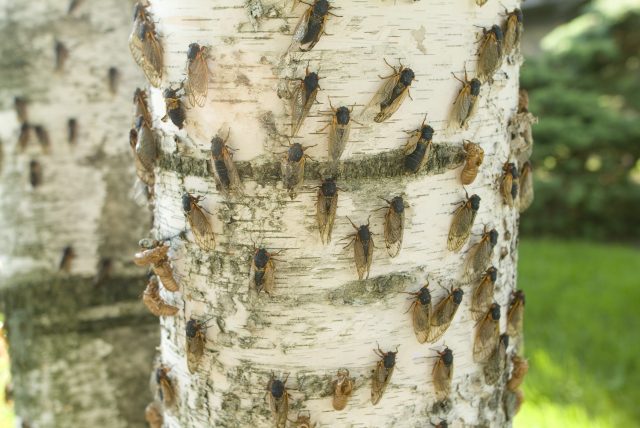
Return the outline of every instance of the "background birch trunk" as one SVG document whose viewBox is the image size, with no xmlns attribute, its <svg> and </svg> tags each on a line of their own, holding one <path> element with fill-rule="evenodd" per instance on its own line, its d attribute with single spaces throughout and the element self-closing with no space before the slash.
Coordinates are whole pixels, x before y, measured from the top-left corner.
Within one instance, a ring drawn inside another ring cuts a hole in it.
<svg viewBox="0 0 640 428">
<path fill-rule="evenodd" d="M 9 340 L 16 413 L 31 427 L 131 427 L 144 425 L 144 407 L 150 398 L 147 376 L 152 364 L 154 347 L 158 340 L 157 324 L 139 300 L 145 277 L 131 262 L 136 236 L 149 230 L 149 209 L 135 205 L 129 196 L 134 171 L 128 143 L 132 96 L 136 82 L 143 83 L 142 74 L 132 65 L 126 46 L 130 28 L 132 1 L 77 2 L 72 11 L 68 0 L 4 0 L 0 2 L 1 122 L 0 134 L 4 155 L 0 184 L 1 293 Z M 23 150 L 18 142 L 22 124 L 13 108 L 15 96 L 27 99 L 27 120 L 30 138 Z M 54 72 L 56 42 L 68 49 L 68 58 Z M 67 272 L 59 267 L 65 246 L 71 246 L 75 254 Z M 67 127 L 71 118 L 77 122 L 77 138 L 70 142 Z M 119 85 L 112 93 L 107 82 L 110 73 L 119 75 Z M 36 129 L 49 135 L 40 143 Z M 39 165 L 42 178 L 31 165 Z"/>
<path fill-rule="evenodd" d="M 162 135 L 162 150 L 156 181 L 155 236 L 173 237 L 186 228 L 180 197 L 185 192 L 203 196 L 202 206 L 210 212 L 218 243 L 214 252 L 201 251 L 191 235 L 172 241 L 173 264 L 183 290 L 166 298 L 185 309 L 175 317 L 162 319 L 161 357 L 177 390 L 178 403 L 165 411 L 165 427 L 268 426 L 272 423 L 265 389 L 272 373 L 280 377 L 289 374 L 290 418 L 295 419 L 299 410 L 307 409 L 318 426 L 384 427 L 397 426 L 423 427 L 446 419 L 453 426 L 499 426 L 509 424 L 502 402 L 504 379 L 492 387 L 483 382 L 483 366 L 473 362 L 472 351 L 476 324 L 470 310 L 472 286 L 464 285 L 465 297 L 449 330 L 436 344 L 418 344 L 414 335 L 406 292 L 416 291 L 429 280 L 434 303 L 445 296 L 450 286 L 462 285 L 463 267 L 469 247 L 478 241 L 485 225 L 501 233 L 492 261 L 499 271 L 495 299 L 502 307 L 501 332 L 505 332 L 506 307 L 516 284 L 517 211 L 504 205 L 499 190 L 503 164 L 510 158 L 508 121 L 516 111 L 520 60 L 504 63 L 493 84 L 482 87 L 479 109 L 468 130 L 447 136 L 445 130 L 451 106 L 462 85 L 450 73 L 463 77 L 465 66 L 473 77 L 481 28 L 504 23 L 504 7 L 513 10 L 519 1 L 490 1 L 481 9 L 472 0 L 430 1 L 337 1 L 319 43 L 311 52 L 287 52 L 295 25 L 308 6 L 269 0 L 169 0 L 153 2 L 150 9 L 165 51 L 165 87 L 178 87 L 185 77 L 186 51 L 191 42 L 209 47 L 211 77 L 207 105 L 188 109 L 184 130 L 159 120 L 165 113 L 161 90 L 152 90 L 154 124 Z M 322 245 L 315 220 L 317 186 L 331 173 L 327 155 L 327 134 L 318 132 L 330 118 L 329 97 L 334 105 L 355 105 L 354 115 L 363 125 L 354 125 L 336 177 L 340 191 L 332 242 Z M 303 189 L 293 201 L 282 185 L 278 166 L 289 141 L 291 79 L 303 78 L 307 67 L 321 76 L 318 99 L 294 141 L 310 147 Z M 486 155 L 478 177 L 467 190 L 483 198 L 471 238 L 461 253 L 447 251 L 447 236 L 455 207 L 466 197 L 460 179 L 463 138 L 480 143 Z M 417 73 L 410 95 L 391 120 L 378 124 L 359 114 L 390 72 L 383 59 L 396 66 L 399 60 Z M 207 167 L 211 138 L 218 132 L 224 136 L 230 127 L 229 144 L 245 187 L 245 196 L 224 198 Z M 427 122 L 436 129 L 433 155 L 420 174 L 405 176 L 402 162 L 407 130 L 417 129 L 428 112 Z M 390 259 L 383 245 L 384 199 L 402 194 L 407 204 L 404 246 L 398 257 Z M 369 280 L 357 281 L 352 248 L 343 248 L 354 231 L 346 216 L 359 225 L 370 220 L 376 246 Z M 277 253 L 274 295 L 249 293 L 249 273 L 255 245 Z M 399 349 L 395 373 L 379 405 L 370 405 L 371 373 L 380 359 L 373 352 L 377 342 L 384 351 Z M 185 323 L 188 319 L 209 320 L 205 354 L 195 375 L 188 372 L 185 353 Z M 451 398 L 437 405 L 431 375 L 435 357 L 446 345 L 454 351 L 455 365 Z M 348 368 L 357 385 L 345 411 L 337 412 L 331 407 L 332 383 L 339 368 Z"/>
</svg>

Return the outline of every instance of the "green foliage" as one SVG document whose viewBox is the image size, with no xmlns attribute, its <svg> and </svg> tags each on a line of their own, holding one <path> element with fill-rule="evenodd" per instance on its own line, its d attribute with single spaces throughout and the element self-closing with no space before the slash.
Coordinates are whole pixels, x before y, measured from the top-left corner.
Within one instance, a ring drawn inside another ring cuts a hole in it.
<svg viewBox="0 0 640 428">
<path fill-rule="evenodd" d="M 613 239 L 636 240 L 640 239 L 640 223 L 637 218 L 637 211 L 640 206 L 640 36 L 640 7 L 628 8 L 624 13 L 610 14 L 596 4 L 588 12 L 552 33 L 542 44 L 546 51 L 541 57 L 528 61 L 523 69 L 522 86 L 529 90 L 531 111 L 540 118 L 540 123 L 534 127 L 535 148 L 532 161 L 536 170 L 536 200 L 522 220 L 522 229 L 525 234 L 564 236 L 579 236 L 594 239 Z"/>
<path fill-rule="evenodd" d="M 529 359 L 530 369 L 524 383 L 525 402 L 514 423 L 517 428 L 542 427 L 548 428 L 617 427 L 640 427 L 640 390 L 637 386 L 640 382 L 640 368 L 638 363 L 640 322 L 636 307 L 640 297 L 636 270 L 640 263 L 640 252 L 637 248 L 551 240 L 525 240 L 520 245 L 519 270 L 519 286 L 526 292 L 525 329 L 525 354 Z"/>
</svg>

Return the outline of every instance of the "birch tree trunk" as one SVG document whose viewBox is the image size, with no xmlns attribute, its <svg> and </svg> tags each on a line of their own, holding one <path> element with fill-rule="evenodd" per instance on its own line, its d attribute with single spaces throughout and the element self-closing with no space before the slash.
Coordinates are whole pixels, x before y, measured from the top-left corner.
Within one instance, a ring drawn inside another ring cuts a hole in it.
<svg viewBox="0 0 640 428">
<path fill-rule="evenodd" d="M 142 73 L 131 62 L 126 47 L 133 3 L 127 0 L 108 0 L 97 3 L 60 0 L 1 0 L 0 4 L 1 118 L 0 137 L 3 142 L 4 157 L 0 183 L 0 240 L 1 297 L 9 339 L 15 411 L 27 427 L 123 427 L 144 426 L 144 408 L 149 399 L 148 378 L 158 337 L 157 324 L 139 300 L 145 277 L 131 262 L 130 253 L 136 249 L 133 237 L 148 231 L 150 214 L 147 208 L 137 206 L 129 197 L 134 170 L 127 141 L 135 82 L 143 83 Z M 26 117 L 18 117 L 14 109 L 14 96 L 27 100 Z M 68 123 L 73 119 L 77 125 L 75 138 L 69 136 Z M 109 76 L 119 77 L 119 87 L 110 89 Z M 28 129 L 29 141 L 20 141 L 21 129 Z M 61 263 L 67 246 L 68 262 Z M 61 55 L 56 69 L 56 48 Z"/>
<path fill-rule="evenodd" d="M 510 423 L 503 404 L 504 379 L 491 387 L 483 381 L 483 365 L 474 362 L 472 354 L 476 324 L 470 309 L 472 287 L 463 281 L 463 268 L 470 246 L 478 242 L 485 226 L 496 228 L 500 236 L 492 261 L 499 271 L 494 299 L 502 306 L 501 331 L 505 332 L 506 309 L 516 281 L 518 211 L 504 204 L 499 189 L 503 164 L 510 159 L 509 121 L 517 108 L 520 59 L 505 62 L 492 85 L 482 85 L 478 110 L 468 129 L 447 135 L 446 128 L 451 106 L 462 85 L 450 73 L 462 78 L 466 69 L 473 77 L 481 28 L 504 23 L 504 7 L 513 10 L 519 1 L 490 1 L 482 8 L 470 0 L 432 1 L 387 0 L 335 1 L 320 41 L 310 52 L 288 51 L 296 23 L 309 6 L 278 0 L 168 0 L 152 2 L 150 10 L 165 53 L 164 86 L 176 88 L 185 79 L 186 49 L 194 41 L 209 48 L 210 85 L 206 106 L 188 108 L 184 130 L 160 119 L 165 113 L 161 89 L 152 89 L 154 124 L 163 140 L 156 176 L 155 237 L 173 237 L 188 228 L 180 202 L 184 192 L 204 197 L 200 203 L 210 213 L 217 240 L 215 251 L 202 251 L 189 231 L 185 238 L 171 241 L 175 274 L 180 279 L 181 291 L 166 298 L 184 309 L 177 316 L 162 319 L 161 361 L 167 368 L 178 397 L 176 405 L 164 408 L 165 427 L 266 426 L 273 424 L 266 389 L 272 374 L 284 379 L 290 395 L 289 418 L 295 420 L 298 412 L 307 410 L 318 427 L 426 427 L 446 419 L 451 426 L 504 426 Z M 304 187 L 293 200 L 283 186 L 279 168 L 291 133 L 291 86 L 305 76 L 305 69 L 319 72 L 321 90 L 297 136 L 290 141 L 309 145 Z M 446 296 L 451 286 L 462 286 L 466 296 L 445 336 L 433 344 L 419 344 L 414 335 L 406 292 L 415 292 L 429 281 L 434 304 Z M 471 139 L 484 149 L 485 157 L 476 181 L 466 189 L 482 198 L 470 241 L 458 254 L 447 250 L 447 236 L 456 206 L 466 198 L 460 175 L 463 139 Z M 361 113 L 390 71 L 383 60 L 410 67 L 417 74 L 407 98 L 392 119 L 380 124 Z M 224 197 L 208 167 L 210 140 L 217 134 L 224 137 L 230 127 L 229 141 L 244 187 L 244 196 Z M 327 133 L 319 131 L 330 119 L 329 98 L 334 105 L 355 106 L 351 136 L 338 168 L 333 170 L 327 156 Z M 421 173 L 406 175 L 402 164 L 408 130 L 419 128 L 425 116 L 435 132 L 433 153 Z M 323 246 L 316 222 L 316 195 L 321 179 L 334 174 L 340 190 L 332 241 Z M 407 204 L 403 249 L 395 259 L 387 255 L 383 234 L 386 200 L 402 194 Z M 375 246 L 370 278 L 359 281 L 355 270 L 353 248 L 345 248 L 354 232 L 348 217 L 358 226 L 369 220 Z M 275 288 L 271 296 L 250 292 L 250 267 L 257 246 L 277 254 Z M 395 371 L 379 405 L 371 405 L 371 375 L 380 359 L 373 351 L 379 345 L 384 352 L 398 349 Z M 449 400 L 437 401 L 430 371 L 445 344 L 454 352 L 455 368 Z M 184 330 L 188 319 L 207 320 L 205 353 L 195 374 L 188 371 Z M 332 384 L 340 368 L 347 368 L 355 381 L 355 389 L 344 412 L 331 408 Z"/>
</svg>

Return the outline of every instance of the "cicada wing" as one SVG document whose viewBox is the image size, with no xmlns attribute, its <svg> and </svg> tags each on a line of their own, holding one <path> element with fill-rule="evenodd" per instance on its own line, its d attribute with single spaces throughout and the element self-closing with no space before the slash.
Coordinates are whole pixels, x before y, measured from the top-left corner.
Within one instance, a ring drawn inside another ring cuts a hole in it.
<svg viewBox="0 0 640 428">
<path fill-rule="evenodd" d="M 512 193 L 513 181 L 513 177 L 510 173 L 506 173 L 503 177 L 501 184 L 501 192 L 505 202 L 508 206 L 512 207 L 514 204 Z"/>
<path fill-rule="evenodd" d="M 288 420 L 288 413 L 289 407 L 288 398 L 288 394 L 286 390 L 281 398 L 277 399 L 270 395 L 271 401 L 271 407 L 276 428 L 285 428 Z"/>
<path fill-rule="evenodd" d="M 330 158 L 334 161 L 338 161 L 343 153 L 347 143 L 349 137 L 351 124 L 350 121 L 347 125 L 342 125 L 335 123 L 331 123 L 331 128 L 329 134 L 329 154 Z"/>
<path fill-rule="evenodd" d="M 369 241 L 368 245 L 364 244 L 357 236 L 354 243 L 354 258 L 359 278 L 362 279 L 369 276 L 370 268 L 372 260 L 373 249 L 373 245 L 372 241 Z"/>
<path fill-rule="evenodd" d="M 337 194 L 332 197 L 325 197 L 320 190 L 318 193 L 316 216 L 322 241 L 326 243 L 330 241 L 336 212 L 338 199 Z"/>
<path fill-rule="evenodd" d="M 495 297 L 493 297 L 495 285 L 488 277 L 485 277 L 473 292 L 471 310 L 473 318 L 477 321 L 483 317 L 489 309 Z"/>
<path fill-rule="evenodd" d="M 501 44 L 491 32 L 484 39 L 480 47 L 478 54 L 478 77 L 484 81 L 491 79 L 494 74 L 500 67 L 502 63 L 502 48 Z"/>
<path fill-rule="evenodd" d="M 449 396 L 451 388 L 451 382 L 453 374 L 453 364 L 449 365 L 450 366 L 445 365 L 440 357 L 436 362 L 433 369 L 432 374 L 433 382 L 437 400 L 441 401 L 445 399 Z"/>
<path fill-rule="evenodd" d="M 268 295 L 272 294 L 275 288 L 275 266 L 272 260 L 269 260 L 265 266 L 263 279 L 262 288 Z"/>
<path fill-rule="evenodd" d="M 209 71 L 206 54 L 200 51 L 192 61 L 189 61 L 187 75 L 186 90 L 191 106 L 196 105 L 200 107 L 204 106 L 208 93 Z"/>
<path fill-rule="evenodd" d="M 205 336 L 199 331 L 194 338 L 187 338 L 187 365 L 190 373 L 195 373 L 199 364 L 201 358 L 204 352 L 204 344 Z"/>
<path fill-rule="evenodd" d="M 372 384 L 371 399 L 373 405 L 376 405 L 381 399 L 394 371 L 394 367 L 389 369 L 385 368 L 383 363 L 384 362 L 380 361 L 377 366 L 374 372 L 372 380 Z"/>
<path fill-rule="evenodd" d="M 300 19 L 294 30 L 292 38 L 292 42 L 289 48 L 289 51 L 299 47 L 304 37 L 307 32 L 309 20 L 312 12 L 312 8 L 310 7 L 305 12 Z"/>
<path fill-rule="evenodd" d="M 381 106 L 380 112 L 375 116 L 374 121 L 378 123 L 383 122 L 392 116 L 399 108 L 402 103 L 403 103 L 409 92 L 409 88 L 410 87 L 406 86 L 399 95 L 392 100 L 390 104 L 384 107 Z"/>
<path fill-rule="evenodd" d="M 516 51 L 518 47 L 520 42 L 520 38 L 523 30 L 523 26 L 518 20 L 517 16 L 514 14 L 510 14 L 507 19 L 506 25 L 506 29 L 504 33 L 504 50 L 505 54 L 509 55 Z"/>
<path fill-rule="evenodd" d="M 471 281 L 479 279 L 483 272 L 490 266 L 493 253 L 493 248 L 489 238 L 484 238 L 469 251 L 469 255 L 465 263 L 464 270 L 464 277 L 465 281 Z"/>
<path fill-rule="evenodd" d="M 229 179 L 230 189 L 235 191 L 242 194 L 242 188 L 243 188 L 238 171 L 235 164 L 229 151 L 225 149 L 223 153 L 223 157 Z"/>
<path fill-rule="evenodd" d="M 416 301 L 413 308 L 413 325 L 415 334 L 417 339 L 419 343 L 425 343 L 427 340 L 429 335 L 429 331 L 431 327 L 432 307 L 431 302 L 427 305 L 422 305 L 420 302 Z"/>
<path fill-rule="evenodd" d="M 154 166 L 158 155 L 158 150 L 156 140 L 152 130 L 145 124 L 143 124 L 138 131 L 138 136 L 135 151 L 136 149 L 136 155 L 139 160 L 147 171 L 153 171 Z"/>
<path fill-rule="evenodd" d="M 517 338 L 521 336 L 523 329 L 524 308 L 524 304 L 520 300 L 516 300 L 510 307 L 508 311 L 507 322 L 507 333 L 512 337 Z"/>
<path fill-rule="evenodd" d="M 428 342 L 433 342 L 439 339 L 446 331 L 449 327 L 458 309 L 459 305 L 455 303 L 451 295 L 446 298 L 437 304 L 432 314 L 430 327 L 427 339 Z"/>
<path fill-rule="evenodd" d="M 472 210 L 469 204 L 464 204 L 457 209 L 454 214 L 454 218 L 451 225 L 448 237 L 448 249 L 452 251 L 459 251 L 469 238 L 476 214 L 476 212 Z"/>
<path fill-rule="evenodd" d="M 137 63 L 139 67 L 143 68 L 143 55 L 144 45 L 142 40 L 138 37 L 140 24 L 136 21 L 134 25 L 133 29 L 129 37 L 128 43 L 131 54 L 135 62 Z"/>
<path fill-rule="evenodd" d="M 461 90 L 454 101 L 450 116 L 448 128 L 451 131 L 457 130 L 466 126 L 467 122 L 474 112 L 475 98 L 471 93 L 471 88 L 469 85 L 465 85 Z"/>
<path fill-rule="evenodd" d="M 162 79 L 163 69 L 163 50 L 161 45 L 153 32 L 147 32 L 143 44 L 143 54 L 142 69 L 149 82 L 156 87 L 160 87 Z"/>
<path fill-rule="evenodd" d="M 195 204 L 192 204 L 191 210 L 187 217 L 196 242 L 203 250 L 210 251 L 215 248 L 215 237 L 211 223 L 201 208 Z"/>
<path fill-rule="evenodd" d="M 404 213 L 396 213 L 393 209 L 389 208 L 386 215 L 385 222 L 384 233 L 385 243 L 390 257 L 396 257 L 400 251 L 402 246 L 404 229 Z"/>
<path fill-rule="evenodd" d="M 316 89 L 310 93 L 308 98 L 306 98 L 306 93 L 303 82 L 296 89 L 292 101 L 292 136 L 296 135 L 309 112 L 311 107 L 315 101 L 318 89 Z"/>
<path fill-rule="evenodd" d="M 499 338 L 499 323 L 495 321 L 489 316 L 485 316 L 485 317 L 478 327 L 474 343 L 473 355 L 476 362 L 480 362 L 485 361 L 491 354 L 497 345 Z"/>
<path fill-rule="evenodd" d="M 520 178 L 520 200 L 519 211 L 522 212 L 526 211 L 531 205 L 534 199 L 534 189 L 533 176 L 529 168 L 523 168 Z"/>
<path fill-rule="evenodd" d="M 490 355 L 484 368 L 485 381 L 488 385 L 492 385 L 496 383 L 503 375 L 506 363 L 506 348 L 499 342 L 497 346 Z"/>
</svg>

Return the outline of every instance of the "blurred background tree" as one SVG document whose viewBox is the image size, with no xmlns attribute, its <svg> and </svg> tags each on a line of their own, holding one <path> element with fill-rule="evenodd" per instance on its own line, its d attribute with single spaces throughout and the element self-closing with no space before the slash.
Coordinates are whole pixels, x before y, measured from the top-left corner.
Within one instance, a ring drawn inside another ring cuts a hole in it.
<svg viewBox="0 0 640 428">
<path fill-rule="evenodd" d="M 542 54 L 528 60 L 524 67 L 521 83 L 530 93 L 530 110 L 540 117 L 540 123 L 535 128 L 535 146 L 533 158 L 536 182 L 536 201 L 521 221 L 522 231 L 526 235 L 636 241 L 640 238 L 640 225 L 637 220 L 637 209 L 640 205 L 640 78 L 640 8 L 637 1 L 593 1 L 579 17 L 553 31 L 542 40 Z"/>
</svg>

